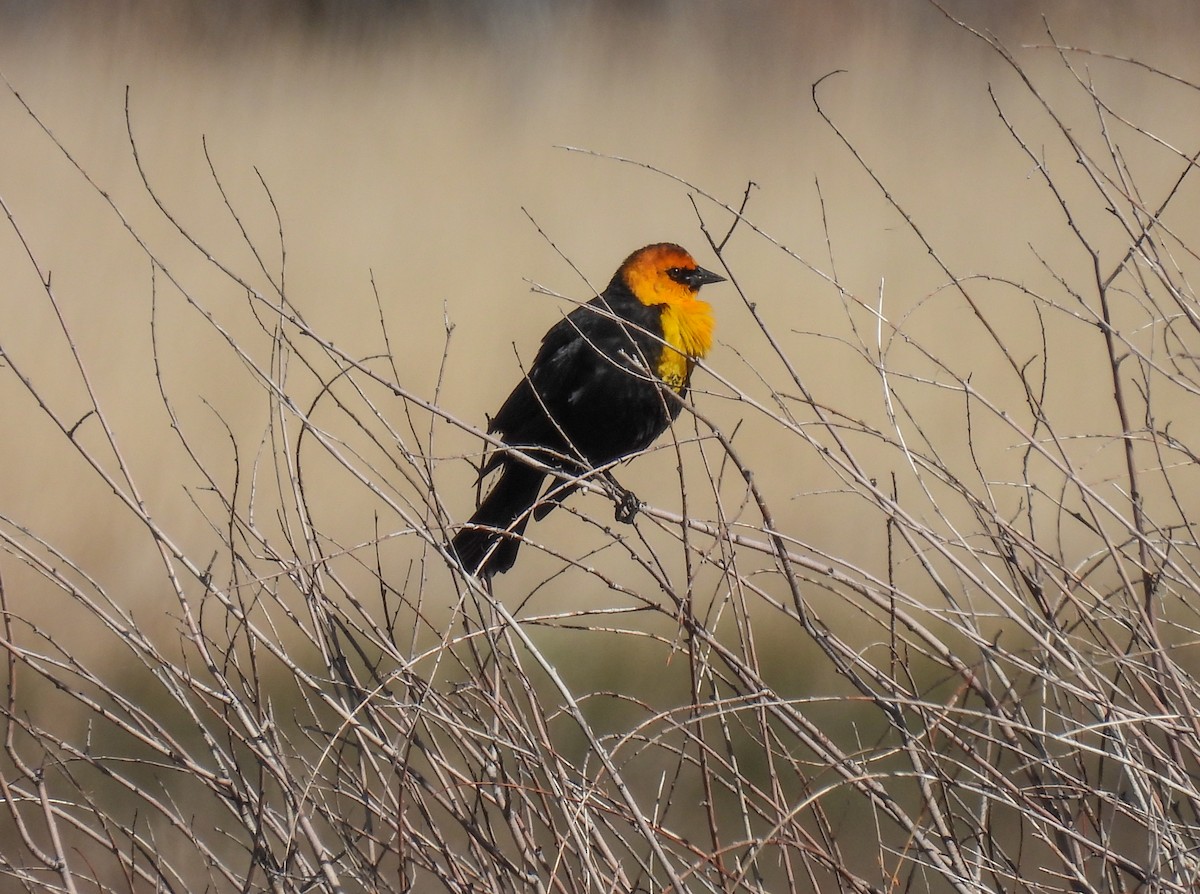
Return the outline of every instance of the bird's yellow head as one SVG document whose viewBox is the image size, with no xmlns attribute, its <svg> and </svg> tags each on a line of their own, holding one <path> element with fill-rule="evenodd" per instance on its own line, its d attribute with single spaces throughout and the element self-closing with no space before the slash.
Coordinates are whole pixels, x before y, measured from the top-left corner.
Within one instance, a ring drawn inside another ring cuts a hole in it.
<svg viewBox="0 0 1200 894">
<path fill-rule="evenodd" d="M 714 321 L 709 304 L 696 298 L 702 285 L 724 281 L 723 277 L 700 267 L 686 250 L 673 243 L 657 243 L 635 251 L 623 262 L 615 277 L 642 303 L 648 306 L 662 305 L 662 337 L 668 346 L 657 364 L 657 374 L 670 386 L 679 391 L 686 383 L 695 360 L 705 356 L 712 345 Z"/>
<path fill-rule="evenodd" d="M 723 281 L 723 277 L 701 268 L 685 249 L 673 243 L 656 243 L 633 252 L 622 264 L 617 275 L 639 301 L 646 305 L 665 304 L 684 304 L 695 299 L 696 294 L 702 285 Z"/>
</svg>

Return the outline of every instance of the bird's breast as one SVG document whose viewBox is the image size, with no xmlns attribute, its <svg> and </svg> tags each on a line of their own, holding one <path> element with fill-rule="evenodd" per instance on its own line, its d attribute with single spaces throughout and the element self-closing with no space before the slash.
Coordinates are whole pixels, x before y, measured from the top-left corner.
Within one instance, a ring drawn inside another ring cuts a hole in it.
<svg viewBox="0 0 1200 894">
<path fill-rule="evenodd" d="M 705 356 L 712 345 L 714 322 L 709 303 L 695 299 L 664 304 L 660 319 L 664 344 L 656 370 L 660 379 L 675 391 L 681 391 L 686 384 L 695 361 Z"/>
</svg>

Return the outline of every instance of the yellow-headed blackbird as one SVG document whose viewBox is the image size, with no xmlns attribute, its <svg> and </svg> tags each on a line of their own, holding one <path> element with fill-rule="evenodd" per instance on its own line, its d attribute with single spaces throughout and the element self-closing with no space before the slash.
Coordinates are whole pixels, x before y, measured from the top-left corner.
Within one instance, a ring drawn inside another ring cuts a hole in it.
<svg viewBox="0 0 1200 894">
<path fill-rule="evenodd" d="M 710 305 L 696 297 L 701 286 L 725 279 L 698 266 L 692 256 L 677 244 L 663 243 L 640 248 L 625 260 L 601 294 L 574 310 L 547 332 L 527 374 L 490 421 L 489 430 L 510 447 L 566 475 L 576 477 L 647 448 L 678 415 L 682 403 L 662 390 L 666 387 L 681 397 L 686 394 L 694 363 L 710 349 L 714 323 Z M 502 449 L 489 457 L 482 474 L 501 469 L 501 475 L 466 526 L 453 539 L 452 548 L 466 570 L 485 578 L 512 568 L 530 514 L 540 518 L 573 489 L 569 483 L 555 482 L 537 506 L 546 472 Z"/>
</svg>

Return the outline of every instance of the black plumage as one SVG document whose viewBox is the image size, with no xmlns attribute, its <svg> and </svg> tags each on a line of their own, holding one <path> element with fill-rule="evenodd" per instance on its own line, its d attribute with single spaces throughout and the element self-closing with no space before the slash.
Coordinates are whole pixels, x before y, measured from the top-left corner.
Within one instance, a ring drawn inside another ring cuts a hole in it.
<svg viewBox="0 0 1200 894">
<path fill-rule="evenodd" d="M 665 346 L 663 319 L 670 298 L 652 304 L 634 291 L 644 279 L 629 275 L 640 254 L 650 252 L 661 266 L 663 249 L 673 249 L 684 266 L 663 267 L 663 276 L 672 275 L 671 287 L 693 296 L 702 284 L 722 279 L 700 268 L 677 246 L 662 244 L 633 253 L 601 294 L 573 311 L 547 332 L 533 363 L 490 422 L 489 430 L 507 445 L 572 478 L 647 448 L 680 413 L 680 400 L 662 392 L 666 385 L 658 375 Z M 540 518 L 574 489 L 556 475 L 540 505 L 538 501 L 547 473 L 506 451 L 498 449 L 487 460 L 482 474 L 500 470 L 499 478 L 468 523 L 453 539 L 453 550 L 467 570 L 485 577 L 511 569 L 530 515 Z M 674 383 L 677 396 L 686 396 L 693 359 L 688 357 L 683 381 Z M 692 301 L 706 313 L 708 305 Z"/>
</svg>

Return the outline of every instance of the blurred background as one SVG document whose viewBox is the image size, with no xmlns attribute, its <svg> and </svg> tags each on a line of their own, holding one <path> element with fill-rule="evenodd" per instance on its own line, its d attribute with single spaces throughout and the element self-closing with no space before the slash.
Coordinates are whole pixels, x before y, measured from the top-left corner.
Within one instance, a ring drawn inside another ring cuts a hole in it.
<svg viewBox="0 0 1200 894">
<path fill-rule="evenodd" d="M 1060 437 L 1086 479 L 1123 501 L 1108 359 L 1059 280 L 1088 283 L 1092 269 L 1032 158 L 1049 167 L 1108 268 L 1120 261 L 1129 241 L 1031 92 L 1003 58 L 945 14 L 1003 42 L 1070 130 L 1102 154 L 1101 120 L 1084 84 L 1108 103 L 1106 126 L 1120 127 L 1128 190 L 1156 208 L 1199 143 L 1200 6 L 1193 2 L 991 2 L 984 0 L 849 2 L 551 2 L 40 2 L 0 1 L 0 194 L 8 214 L 0 227 L 0 398 L 0 517 L 52 543 L 104 587 L 150 636 L 177 637 L 176 607 L 148 533 L 49 421 L 26 385 L 120 478 L 88 412 L 89 386 L 107 414 L 140 500 L 202 567 L 212 551 L 204 481 L 174 434 L 164 395 L 187 442 L 223 481 L 248 471 L 270 437 L 268 396 L 222 333 L 244 346 L 263 336 L 236 278 L 268 295 L 274 279 L 312 327 L 355 358 L 391 353 L 399 385 L 465 423 L 483 427 L 563 310 L 601 288 L 628 252 L 654 240 L 682 242 L 703 265 L 737 277 L 704 292 L 718 313 L 718 343 L 695 383 L 698 408 L 730 433 L 773 504 L 777 526 L 820 553 L 888 577 L 887 524 L 864 528 L 861 495 L 847 491 L 812 444 L 780 443 L 716 376 L 762 398 L 762 380 L 788 383 L 748 307 L 752 302 L 817 402 L 861 424 L 889 428 L 878 374 L 854 347 L 875 325 L 855 302 L 877 308 L 1003 408 L 1026 411 L 1010 365 L 1034 359 Z M 1013 432 L 978 419 L 968 457 L 960 395 L 913 387 L 908 406 L 932 444 L 1000 481 L 1023 475 Z M 71 621 L 70 603 L 9 553 L 0 556 L 9 603 L 81 657 L 102 655 L 113 644 Z M 470 514 L 476 439 L 449 423 L 418 421 L 450 522 Z M 333 470 L 309 494 L 323 531 L 343 545 L 370 543 L 380 532 L 371 495 Z M 624 469 L 620 479 L 653 505 L 679 508 L 675 453 L 663 450 Z M 976 297 L 1011 352 L 1006 358 L 946 286 L 949 278 L 862 166 L 868 166 L 956 276 L 975 276 Z M 532 606 L 604 605 L 621 598 L 582 574 L 583 584 L 535 589 Z M 562 511 L 530 532 L 577 556 L 596 534 Z M 560 564 L 529 549 L 498 592 L 523 594 Z M 779 689 L 819 691 L 822 682 L 779 643 Z M 577 666 L 609 677 L 640 672 L 600 648 L 570 653 Z M 1179 233 L 1196 233 L 1195 189 L 1189 181 L 1163 222 Z M 1154 423 L 1194 439 L 1198 422 L 1166 393 Z M 752 181 L 745 217 L 717 260 L 702 228 L 721 239 Z M 411 536 L 394 540 L 396 579 L 427 544 Z M 1039 321 L 1021 289 L 1050 293 L 1062 312 Z M 883 482 L 905 463 L 860 444 Z M 900 344 L 893 369 L 937 378 Z M 814 106 L 813 83 L 837 71 L 819 87 L 820 106 L 861 156 L 860 164 Z M 1053 533 L 1069 567 L 1076 561 L 1070 527 Z M 573 498 L 599 520 L 612 512 L 599 496 Z M 435 600 L 438 612 L 455 598 L 449 574 Z M 317 387 L 296 368 L 297 394 L 312 398 Z M 380 412 L 399 421 L 405 408 L 383 401 Z M 609 554 L 607 567 L 628 570 L 627 557 Z M 1061 57 L 1052 44 L 1090 51 Z M 997 490 L 1007 509 L 1022 496 Z"/>
<path fill-rule="evenodd" d="M 919 307 L 909 326 L 985 382 L 989 369 L 1008 369 L 964 308 L 930 301 L 947 279 L 815 109 L 811 91 L 821 77 L 824 108 L 957 274 L 986 274 L 1036 284 L 1083 271 L 1091 261 L 1072 241 L 1058 206 L 1002 123 L 988 89 L 1069 186 L 1076 166 L 1012 71 L 997 54 L 924 0 L 820 3 L 522 2 L 402 3 L 0 2 L 0 69 L 10 86 L 0 98 L 0 188 L 13 222 L 0 237 L 0 329 L 9 359 L 48 396 L 68 425 L 85 413 L 84 395 L 57 318 L 27 252 L 47 279 L 146 500 L 185 537 L 204 528 L 184 488 L 199 483 L 171 436 L 155 370 L 191 436 L 211 445 L 216 463 L 227 437 L 217 415 L 251 448 L 264 429 L 265 400 L 226 345 L 150 264 L 139 239 L 168 267 L 171 278 L 237 332 L 245 295 L 204 259 L 207 252 L 258 288 L 265 282 L 251 243 L 313 327 L 358 357 L 382 352 L 381 313 L 402 384 L 476 426 L 497 407 L 566 303 L 531 290 L 530 282 L 585 300 L 629 251 L 650 241 L 676 240 L 715 267 L 683 180 L 734 207 L 753 180 L 747 216 L 778 245 L 742 227 L 724 254 L 765 321 L 790 337 L 793 363 L 818 398 L 858 419 L 881 413 L 878 383 L 868 368 L 848 369 L 839 339 L 850 338 L 843 301 L 830 279 L 893 319 Z M 1194 90 L 1102 56 L 1077 56 L 1072 76 L 1048 43 L 1143 59 L 1183 79 L 1200 80 L 1193 44 L 1200 12 L 1193 2 L 1157 2 L 1151 15 L 1117 2 L 948 2 L 947 11 L 1010 47 L 1071 125 L 1096 136 L 1096 113 L 1075 78 L 1092 79 L 1115 110 L 1185 150 L 1200 138 Z M 12 375 L 0 382 L 7 436 L 0 441 L 0 511 L 49 539 L 129 599 L 155 605 L 157 560 L 139 528 L 50 426 Z M 878 559 L 883 535 L 865 538 L 856 514 L 823 502 L 821 478 L 804 478 L 811 459 L 756 442 L 751 425 L 743 447 L 755 469 L 781 471 L 777 509 L 787 529 L 837 556 Z M 711 366 L 748 388 L 772 363 L 746 307 L 730 287 L 710 289 L 720 322 Z M 1060 410 L 1084 429 L 1108 401 L 1105 387 L 1092 407 L 1079 379 L 1104 356 L 1086 353 L 1068 360 Z M 1181 168 L 1171 153 L 1151 144 L 1134 162 L 1144 196 L 1162 196 Z M 675 461 L 667 456 L 631 467 L 629 485 L 653 502 L 672 503 L 654 483 Z M 464 519 L 471 507 L 469 466 L 443 465 L 452 512 Z M 998 304 L 995 323 L 1036 354 L 1041 341 L 1032 320 Z M 340 492 L 321 509 L 369 540 L 363 508 Z M 747 415 L 735 403 L 699 404 L 729 431 Z M 732 218 L 703 197 L 696 207 L 719 237 Z M 454 431 L 437 448 L 445 457 L 478 449 L 478 442 Z M 127 121 L 149 183 L 176 224 L 155 207 L 136 170 Z M 592 154 L 630 158 L 672 176 Z"/>
</svg>

